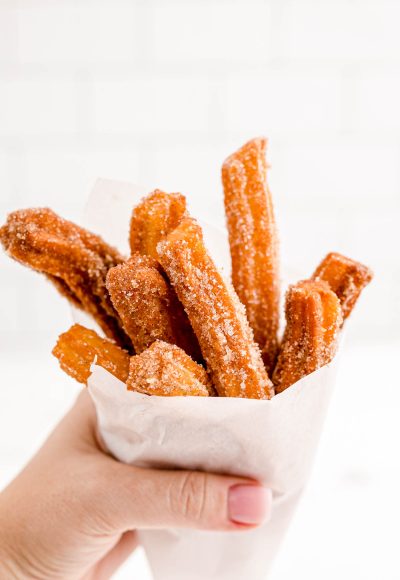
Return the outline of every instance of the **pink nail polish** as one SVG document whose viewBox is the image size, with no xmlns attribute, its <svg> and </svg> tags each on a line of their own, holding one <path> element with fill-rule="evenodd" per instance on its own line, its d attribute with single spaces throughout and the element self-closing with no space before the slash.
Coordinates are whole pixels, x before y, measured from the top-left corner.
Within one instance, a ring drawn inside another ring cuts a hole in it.
<svg viewBox="0 0 400 580">
<path fill-rule="evenodd" d="M 241 484 L 230 487 L 228 499 L 228 512 L 230 520 L 237 523 L 252 525 L 258 525 L 268 520 L 271 514 L 272 500 L 272 493 L 270 489 L 258 485 L 246 484 Z"/>
</svg>

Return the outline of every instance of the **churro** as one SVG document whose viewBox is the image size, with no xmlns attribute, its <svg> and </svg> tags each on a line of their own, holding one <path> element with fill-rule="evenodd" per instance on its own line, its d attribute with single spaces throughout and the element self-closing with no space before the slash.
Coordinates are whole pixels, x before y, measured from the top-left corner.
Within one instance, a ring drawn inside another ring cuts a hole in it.
<svg viewBox="0 0 400 580">
<path fill-rule="evenodd" d="M 363 289 L 373 279 L 373 272 L 366 266 L 340 254 L 331 252 L 327 255 L 314 272 L 312 278 L 316 280 L 322 280 L 327 282 L 332 291 L 338 296 L 342 307 L 343 321 L 350 315 Z"/>
<path fill-rule="evenodd" d="M 109 292 L 114 306 L 121 318 L 125 331 L 131 339 L 137 354 L 139 354 L 151 345 L 155 340 L 160 340 L 177 345 L 198 360 L 202 359 L 198 343 L 189 322 L 188 318 L 173 289 L 164 275 L 160 265 L 156 260 L 149 256 L 136 253 L 123 263 L 109 270 L 107 276 L 106 285 Z"/>
<path fill-rule="evenodd" d="M 157 253 L 156 249 L 158 242 L 171 232 L 179 223 L 182 218 L 186 213 L 186 201 L 184 196 L 178 193 L 166 193 L 157 189 L 144 198 L 133 210 L 130 225 L 130 245 L 132 254 L 137 252 L 151 256 L 157 260 Z"/>
<path fill-rule="evenodd" d="M 118 346 L 108 339 L 102 338 L 94 331 L 86 328 L 76 323 L 66 332 L 60 335 L 52 353 L 58 360 L 62 370 L 82 384 L 86 384 L 91 372 L 90 367 L 93 362 L 101 366 L 123 382 L 126 382 L 129 371 L 129 353 Z"/>
<path fill-rule="evenodd" d="M 46 275 L 56 288 L 76 306 L 91 314 L 106 335 L 122 346 L 129 346 L 129 341 L 122 328 L 117 314 L 112 305 L 105 287 L 105 281 L 107 270 L 121 262 L 123 258 L 115 249 L 108 245 L 99 237 L 70 222 L 63 219 L 47 208 L 40 208 L 15 211 L 9 215 L 6 223 L 0 230 L 0 240 L 5 249 L 12 258 Z"/>
<path fill-rule="evenodd" d="M 273 380 L 276 392 L 280 393 L 297 381 L 331 361 L 336 352 L 339 329 L 342 322 L 342 316 L 340 302 L 336 295 L 325 282 L 320 281 L 304 280 L 290 287 L 286 296 L 286 327 L 273 376 Z"/>
<path fill-rule="evenodd" d="M 254 334 L 254 339 L 260 347 L 265 365 L 268 372 L 272 371 L 276 358 L 278 341 L 280 285 L 279 276 L 278 237 L 271 194 L 267 182 L 266 139 L 258 138 L 248 142 L 224 162 L 222 169 L 222 177 L 232 265 L 232 282 L 240 301 L 244 304 L 249 322 Z"/>
<path fill-rule="evenodd" d="M 190 322 L 199 341 L 200 347 L 216 389 L 220 396 L 241 397 L 264 399 L 270 398 L 273 394 L 273 386 L 264 368 L 260 352 L 253 340 L 252 332 L 246 318 L 244 308 L 240 303 L 233 289 L 226 285 L 204 245 L 201 228 L 194 219 L 187 217 L 181 221 L 179 226 L 163 241 L 157 245 L 159 259 L 188 315 Z"/>
<path fill-rule="evenodd" d="M 168 396 L 208 396 L 213 390 L 206 370 L 200 365 L 196 363 L 182 350 L 177 346 L 161 341 L 157 341 L 139 355 L 131 357 L 127 385 L 128 390 L 132 390 L 149 395 Z"/>
</svg>

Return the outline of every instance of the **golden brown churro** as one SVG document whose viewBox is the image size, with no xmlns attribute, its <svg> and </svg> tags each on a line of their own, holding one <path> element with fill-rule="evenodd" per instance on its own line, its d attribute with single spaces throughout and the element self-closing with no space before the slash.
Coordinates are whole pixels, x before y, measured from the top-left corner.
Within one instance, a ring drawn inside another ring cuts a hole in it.
<svg viewBox="0 0 400 580">
<path fill-rule="evenodd" d="M 111 299 L 116 310 L 119 314 L 126 332 L 131 339 L 136 353 L 140 354 L 156 340 L 162 340 L 169 343 L 177 345 L 198 360 L 202 359 L 197 340 L 190 325 L 188 318 L 173 289 L 164 276 L 161 267 L 156 260 L 151 257 L 137 253 L 125 262 L 109 270 L 106 283 Z"/>
<path fill-rule="evenodd" d="M 206 371 L 202 366 L 196 363 L 182 350 L 178 347 L 162 341 L 157 341 L 139 355 L 131 357 L 127 389 L 150 395 L 167 396 L 208 396 L 212 389 L 210 381 Z"/>
<path fill-rule="evenodd" d="M 273 376 L 276 393 L 280 393 L 294 383 L 331 361 L 336 351 L 339 328 L 342 322 L 342 314 L 339 300 L 326 283 L 321 281 L 304 280 L 290 287 L 286 296 L 286 327 Z"/>
<path fill-rule="evenodd" d="M 254 338 L 260 347 L 265 365 L 268 372 L 272 371 L 276 357 L 278 345 L 279 309 L 280 289 L 279 274 L 278 239 L 271 194 L 267 182 L 266 139 L 258 138 L 248 142 L 224 162 L 222 169 L 222 177 L 232 265 L 232 282 L 240 300 L 245 306 L 248 320 L 254 333 Z"/>
<path fill-rule="evenodd" d="M 105 243 L 101 238 L 58 216 L 48 208 L 15 211 L 9 215 L 6 223 L 0 230 L 0 240 L 5 249 L 12 258 L 46 275 L 63 295 L 67 297 L 72 303 L 92 315 L 107 336 L 124 346 L 129 344 L 129 340 L 122 329 L 118 316 L 112 305 L 105 287 L 105 281 L 107 270 L 121 262 L 123 258 L 115 249 Z"/>
<path fill-rule="evenodd" d="M 129 353 L 118 346 L 109 340 L 99 337 L 95 331 L 86 328 L 76 323 L 66 332 L 60 335 L 52 353 L 59 361 L 61 369 L 80 383 L 86 384 L 91 372 L 90 367 L 94 361 L 122 381 L 126 382 L 129 371 Z"/>
<path fill-rule="evenodd" d="M 211 374 L 213 382 L 220 396 L 243 397 L 265 399 L 273 396 L 273 387 L 264 368 L 259 350 L 253 341 L 252 333 L 247 321 L 244 310 L 233 290 L 226 285 L 204 245 L 201 229 L 195 220 L 186 217 L 168 237 L 157 246 L 160 262 L 174 287 L 180 300 L 184 306 L 199 342 L 201 350 Z"/>
<path fill-rule="evenodd" d="M 186 213 L 186 201 L 184 196 L 178 193 L 166 193 L 159 190 L 155 190 L 141 201 L 133 210 L 130 225 L 130 245 L 132 254 L 137 252 L 151 256 L 157 260 L 157 253 L 156 249 L 158 242 L 174 229 L 179 223 Z"/>
<path fill-rule="evenodd" d="M 12 258 L 43 274 L 70 303 L 90 314 L 108 338 L 102 338 L 93 331 L 76 324 L 60 336 L 53 352 L 64 371 L 81 383 L 86 383 L 94 360 L 133 390 L 150 395 L 173 396 L 214 396 L 268 399 L 319 368 L 331 361 L 336 352 L 340 327 L 353 309 L 363 289 L 372 280 L 372 272 L 365 266 L 337 253 L 329 253 L 316 269 L 312 277 L 290 287 L 286 296 L 286 327 L 280 346 L 278 339 L 280 294 L 278 240 L 272 197 L 267 183 L 266 138 L 257 138 L 248 142 L 224 161 L 222 168 L 222 179 L 232 265 L 232 285 L 225 282 L 205 247 L 201 227 L 188 215 L 185 196 L 155 189 L 132 210 L 129 237 L 131 257 L 127 260 L 98 236 L 60 217 L 47 207 L 14 211 L 0 229 L 0 242 Z"/>
<path fill-rule="evenodd" d="M 373 279 L 373 272 L 366 266 L 340 254 L 331 252 L 327 255 L 314 272 L 312 278 L 316 280 L 322 280 L 327 282 L 332 291 L 337 295 L 340 301 L 344 320 L 350 315 L 363 289 Z"/>
</svg>

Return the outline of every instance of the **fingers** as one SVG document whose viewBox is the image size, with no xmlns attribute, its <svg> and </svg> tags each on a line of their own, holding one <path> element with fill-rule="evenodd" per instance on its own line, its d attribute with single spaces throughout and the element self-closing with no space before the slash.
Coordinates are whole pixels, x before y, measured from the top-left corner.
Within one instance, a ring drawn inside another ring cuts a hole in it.
<svg viewBox="0 0 400 580">
<path fill-rule="evenodd" d="M 107 511 L 103 515 L 117 531 L 134 528 L 159 528 L 172 527 L 193 528 L 209 530 L 232 530 L 250 528 L 261 524 L 269 518 L 271 512 L 272 496 L 270 490 L 252 481 L 235 477 L 210 474 L 199 472 L 158 470 L 137 468 L 115 462 L 106 478 L 108 490 L 100 501 L 100 508 Z"/>
<path fill-rule="evenodd" d="M 135 531 L 128 531 L 123 533 L 117 544 L 103 557 L 83 580 L 109 580 L 118 569 L 132 553 L 136 548 L 138 544 L 138 539 Z"/>
<path fill-rule="evenodd" d="M 272 495 L 270 490 L 249 479 L 191 471 L 148 469 L 130 466 L 119 462 L 106 455 L 98 454 L 95 468 L 87 473 L 84 487 L 88 503 L 96 505 L 97 521 L 105 524 L 104 532 L 120 533 L 137 528 L 194 528 L 208 530 L 240 530 L 253 528 L 268 520 L 271 514 L 272 504 Z M 95 418 L 93 403 L 85 390 L 80 396 L 69 417 L 71 421 L 94 422 Z"/>
</svg>

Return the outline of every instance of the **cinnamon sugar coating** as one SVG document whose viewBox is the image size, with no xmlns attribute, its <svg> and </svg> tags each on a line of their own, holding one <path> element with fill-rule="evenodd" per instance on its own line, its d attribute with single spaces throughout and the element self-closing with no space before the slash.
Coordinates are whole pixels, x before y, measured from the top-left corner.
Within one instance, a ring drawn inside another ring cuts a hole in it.
<svg viewBox="0 0 400 580">
<path fill-rule="evenodd" d="M 32 208 L 13 212 L 9 215 L 6 223 L 0 230 L 0 240 L 4 248 L 12 258 L 33 269 L 44 274 L 71 303 L 89 313 L 96 321 L 107 336 L 123 346 L 129 346 L 129 340 L 122 329 L 119 318 L 112 305 L 105 287 L 105 280 L 108 269 L 124 260 L 117 250 L 105 243 L 102 238 L 60 217 L 48 208 Z"/>
<path fill-rule="evenodd" d="M 272 384 L 264 368 L 260 352 L 255 343 L 244 310 L 232 288 L 226 284 L 207 251 L 204 245 L 201 228 L 194 219 L 186 217 L 174 231 L 163 241 L 158 244 L 159 259 L 187 313 L 192 326 L 199 341 L 200 347 L 215 387 L 220 396 L 241 397 L 264 399 L 270 398 L 273 394 Z"/>
<path fill-rule="evenodd" d="M 327 282 L 332 291 L 337 295 L 340 301 L 344 320 L 350 315 L 363 289 L 373 279 L 373 272 L 366 266 L 340 254 L 331 252 L 327 255 L 314 272 L 312 278 L 316 280 L 321 280 Z"/>
<path fill-rule="evenodd" d="M 52 353 L 58 360 L 62 370 L 82 384 L 86 384 L 91 373 L 90 368 L 92 364 L 95 360 L 97 365 L 101 366 L 120 380 L 126 382 L 129 371 L 129 363 L 130 357 L 128 352 L 124 350 L 108 339 L 102 338 L 94 331 L 86 328 L 76 323 L 66 332 L 60 335 Z"/>
<path fill-rule="evenodd" d="M 339 330 L 342 323 L 342 316 L 340 302 L 336 295 L 325 282 L 319 281 L 305 280 L 289 287 L 286 297 L 286 327 L 273 376 L 276 393 L 281 392 L 299 380 L 331 361 L 336 352 Z"/>
<path fill-rule="evenodd" d="M 165 277 L 161 267 L 156 260 L 149 256 L 136 253 L 125 262 L 109 270 L 106 283 L 113 305 L 120 316 L 125 330 L 134 345 L 135 352 L 139 354 L 150 346 L 154 341 L 160 340 L 177 345 L 198 360 L 202 359 L 198 343 L 185 312 L 169 282 Z"/>
<path fill-rule="evenodd" d="M 206 371 L 202 366 L 196 363 L 182 350 L 177 346 L 161 341 L 157 341 L 139 355 L 131 357 L 127 386 L 128 390 L 132 390 L 149 395 L 168 396 L 209 396 L 212 392 L 212 387 Z"/>
<path fill-rule="evenodd" d="M 267 184 L 266 139 L 257 137 L 247 143 L 224 162 L 222 169 L 222 178 L 232 265 L 232 281 L 239 298 L 246 308 L 247 317 L 254 334 L 254 338 L 260 347 L 267 371 L 271 371 L 275 362 L 278 344 L 280 286 L 279 273 L 278 238 L 271 193 Z"/>
<path fill-rule="evenodd" d="M 158 242 L 171 232 L 179 223 L 182 218 L 186 213 L 186 201 L 184 196 L 178 193 L 166 193 L 157 189 L 144 198 L 133 210 L 130 225 L 130 245 L 132 254 L 137 252 L 151 256 L 157 260 L 157 253 L 156 249 Z"/>
</svg>

